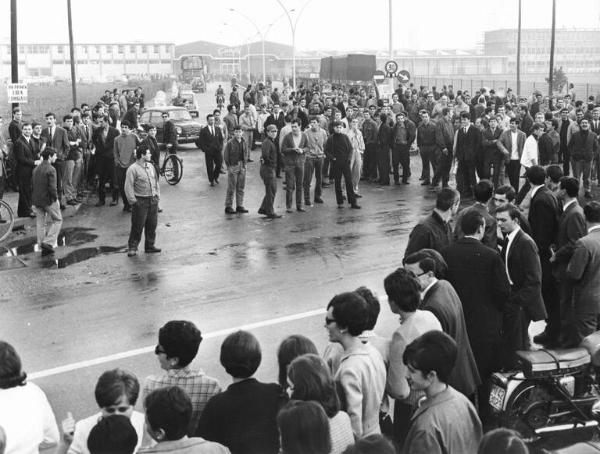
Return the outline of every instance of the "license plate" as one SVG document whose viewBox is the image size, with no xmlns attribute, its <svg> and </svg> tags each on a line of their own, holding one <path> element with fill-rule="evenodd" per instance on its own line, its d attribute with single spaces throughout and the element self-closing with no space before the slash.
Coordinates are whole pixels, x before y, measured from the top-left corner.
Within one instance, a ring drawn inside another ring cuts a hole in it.
<svg viewBox="0 0 600 454">
<path fill-rule="evenodd" d="M 498 385 L 493 385 L 491 391 L 490 395 L 489 400 L 490 405 L 495 409 L 502 412 L 504 399 L 506 394 L 506 390 Z"/>
</svg>

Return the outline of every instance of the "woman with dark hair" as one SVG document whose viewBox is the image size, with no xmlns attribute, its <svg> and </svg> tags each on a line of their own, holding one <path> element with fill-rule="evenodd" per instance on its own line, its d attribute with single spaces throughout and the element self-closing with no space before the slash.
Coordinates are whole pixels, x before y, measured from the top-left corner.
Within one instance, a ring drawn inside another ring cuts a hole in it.
<svg viewBox="0 0 600 454">
<path fill-rule="evenodd" d="M 331 451 L 331 445 L 329 429 L 329 422 L 324 410 L 318 403 L 311 401 L 296 401 L 292 400 L 277 414 L 277 424 L 279 428 L 281 440 L 281 454 L 329 454 Z"/>
<path fill-rule="evenodd" d="M 341 396 L 342 407 L 350 416 L 354 436 L 359 437 L 380 433 L 379 412 L 385 390 L 386 368 L 380 353 L 368 343 L 363 343 L 359 337 L 367 326 L 369 316 L 367 304 L 364 299 L 357 292 L 347 292 L 335 296 L 328 304 L 325 325 L 328 332 L 330 342 L 340 343 L 344 349 L 339 368 L 334 377 L 336 383 Z"/>
<path fill-rule="evenodd" d="M 44 392 L 36 385 L 26 381 L 27 375 L 22 370 L 22 365 L 20 357 L 12 345 L 6 342 L 0 341 L 0 425 L 4 430 L 6 437 L 6 443 L 5 454 L 37 454 L 40 448 L 44 449 L 56 445 L 59 439 L 59 433 L 54 414 Z"/>
<path fill-rule="evenodd" d="M 233 382 L 225 391 L 212 397 L 208 402 L 201 416 L 196 434 L 208 440 L 215 441 L 228 447 L 233 454 L 277 454 L 279 447 L 276 419 L 277 413 L 288 397 L 277 383 L 261 383 L 253 377 L 261 362 L 262 356 L 260 344 L 254 335 L 245 331 L 238 331 L 228 335 L 221 346 L 220 361 L 228 374 L 232 376 Z"/>
<path fill-rule="evenodd" d="M 478 449 L 477 454 L 529 454 L 529 450 L 526 444 L 521 437 L 519 433 L 513 430 L 505 428 L 498 428 L 486 433 L 481 440 Z"/>
<path fill-rule="evenodd" d="M 329 420 L 331 440 L 331 454 L 341 454 L 346 447 L 354 442 L 351 423 L 348 414 L 340 410 L 340 404 L 333 379 L 325 363 L 317 354 L 305 354 L 295 359 L 289 366 L 287 377 L 292 399 L 307 401 L 316 401 L 322 406 Z"/>
<path fill-rule="evenodd" d="M 318 355 L 318 350 L 312 341 L 303 335 L 291 335 L 287 337 L 280 343 L 277 354 L 279 369 L 279 373 L 278 380 L 280 385 L 284 390 L 288 388 L 287 377 L 288 367 L 293 360 L 302 355 L 307 354 L 314 354 Z"/>
</svg>

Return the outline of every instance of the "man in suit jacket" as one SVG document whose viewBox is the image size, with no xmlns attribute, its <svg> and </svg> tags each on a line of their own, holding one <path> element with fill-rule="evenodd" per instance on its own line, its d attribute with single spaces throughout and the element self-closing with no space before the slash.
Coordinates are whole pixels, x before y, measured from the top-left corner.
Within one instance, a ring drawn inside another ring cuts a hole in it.
<svg viewBox="0 0 600 454">
<path fill-rule="evenodd" d="M 560 217 L 556 244 L 553 248 L 551 259 L 553 274 L 556 279 L 559 290 L 560 307 L 562 324 L 560 344 L 564 346 L 565 330 L 565 322 L 571 318 L 572 282 L 566 278 L 566 269 L 572 257 L 576 241 L 587 234 L 586 222 L 583 210 L 579 204 L 577 198 L 579 190 L 579 181 L 572 177 L 561 177 L 558 195 L 563 204 L 563 211 Z"/>
<path fill-rule="evenodd" d="M 534 122 L 532 115 L 535 114 L 530 114 L 529 109 L 526 105 L 521 105 L 519 109 L 520 111 L 520 119 L 519 128 L 527 137 L 530 133 L 531 128 Z"/>
<path fill-rule="evenodd" d="M 573 314 L 568 332 L 570 342 L 566 342 L 566 346 L 578 346 L 583 338 L 598 329 L 598 316 L 600 312 L 600 202 L 592 201 L 584 209 L 587 225 L 587 235 L 577 240 L 572 257 L 566 271 L 567 278 L 573 281 Z"/>
<path fill-rule="evenodd" d="M 32 207 L 32 175 L 34 167 L 40 162 L 36 160 L 36 156 L 31 136 L 32 132 L 32 125 L 29 123 L 23 123 L 22 128 L 22 134 L 17 140 L 14 146 L 14 154 L 17 165 L 16 172 L 19 190 L 19 195 L 17 215 L 20 217 L 35 217 Z"/>
<path fill-rule="evenodd" d="M 405 257 L 422 249 L 433 249 L 440 252 L 452 242 L 452 229 L 449 224 L 450 219 L 455 215 L 460 203 L 460 196 L 456 190 L 449 188 L 442 188 L 437 195 L 436 204 L 432 214 L 420 221 L 411 231 L 405 253 Z"/>
<path fill-rule="evenodd" d="M 510 296 L 504 310 L 503 327 L 504 344 L 503 349 L 503 364 L 505 368 L 510 369 L 514 368 L 517 362 L 516 351 L 529 349 L 530 345 L 528 330 L 530 322 L 546 319 L 547 315 L 542 296 L 542 274 L 538 249 L 533 239 L 523 232 L 518 223 L 518 207 L 508 205 L 497 208 L 496 217 L 501 232 L 507 236 L 506 244 L 502 247 L 502 255 L 511 289 Z"/>
<path fill-rule="evenodd" d="M 41 135 L 43 139 L 45 139 L 48 147 L 52 147 L 56 153 L 56 159 L 53 165 L 57 172 L 57 184 L 58 200 L 62 210 L 66 206 L 62 203 L 63 187 L 63 182 L 66 170 L 66 161 L 70 148 L 69 138 L 66 130 L 61 127 L 56 125 L 56 117 L 54 113 L 47 113 L 45 117 L 47 124 L 47 128 L 44 128 Z"/>
<path fill-rule="evenodd" d="M 495 217 L 489 213 L 488 207 L 494 191 L 493 186 L 490 180 L 480 180 L 476 185 L 474 190 L 475 200 L 474 204 L 460 211 L 457 216 L 455 221 L 454 238 L 456 239 L 464 237 L 461 227 L 461 219 L 464 214 L 471 210 L 477 211 L 484 219 L 485 223 L 485 232 L 482 240 L 483 244 L 495 250 L 497 249 L 497 223 Z"/>
<path fill-rule="evenodd" d="M 471 197 L 476 183 L 476 163 L 478 158 L 481 153 L 481 132 L 470 123 L 470 117 L 466 112 L 461 115 L 461 126 L 457 132 L 454 155 L 455 155 L 458 165 L 456 178 L 457 182 L 457 188 L 462 197 Z"/>
<path fill-rule="evenodd" d="M 593 171 L 592 173 L 597 179 L 600 174 L 600 118 L 600 106 L 596 106 L 592 111 L 592 118 L 589 120 L 590 124 L 590 129 L 596 136 L 598 148 L 594 156 L 593 161 Z"/>
<path fill-rule="evenodd" d="M 569 144 L 573 168 L 574 177 L 578 179 L 582 178 L 585 192 L 584 194 L 586 198 L 591 198 L 591 189 L 590 182 L 592 162 L 595 156 L 598 154 L 600 145 L 596 134 L 590 130 L 590 125 L 589 120 L 583 119 L 580 123 L 580 130 L 573 134 L 572 138 Z"/>
<path fill-rule="evenodd" d="M 489 121 L 489 126 L 482 132 L 482 159 L 480 159 L 481 166 L 478 169 L 478 174 L 480 179 L 491 179 L 493 170 L 493 176 L 494 186 L 498 186 L 500 179 L 504 180 L 504 158 L 497 145 L 503 130 L 498 125 L 499 117 L 492 116 Z"/>
<path fill-rule="evenodd" d="M 11 140 L 13 147 L 14 147 L 19 138 L 22 134 L 22 112 L 19 107 L 15 107 L 12 111 L 12 120 L 9 124 L 8 128 L 9 136 Z"/>
<path fill-rule="evenodd" d="M 503 314 L 510 294 L 510 286 L 502 259 L 496 250 L 486 247 L 482 242 L 485 232 L 485 219 L 478 211 L 470 210 L 461 218 L 460 226 L 465 236 L 443 250 L 442 254 L 448 266 L 447 277 L 461 300 L 470 343 L 483 384 L 479 391 L 480 403 L 488 402 L 491 373 L 501 370 L 501 362 Z M 481 409 L 483 420 L 487 414 L 483 405 Z"/>
<path fill-rule="evenodd" d="M 118 196 L 118 189 L 116 185 L 116 175 L 114 157 L 114 141 L 119 135 L 119 131 L 111 126 L 109 117 L 106 114 L 100 121 L 101 126 L 94 131 L 92 140 L 96 150 L 95 156 L 96 166 L 96 172 L 99 177 L 99 185 L 98 190 L 99 200 L 96 206 L 101 206 L 105 205 L 105 183 L 110 181 L 113 200 L 111 204 L 113 206 L 117 204 Z"/>
<path fill-rule="evenodd" d="M 200 143 L 202 151 L 205 153 L 205 159 L 208 179 L 211 186 L 218 182 L 218 178 L 220 174 L 220 170 L 222 165 L 221 152 L 223 145 L 224 138 L 220 128 L 216 127 L 214 116 L 213 114 L 207 114 L 207 126 L 202 129 L 200 133 Z"/>
<path fill-rule="evenodd" d="M 422 299 L 419 309 L 431 311 L 439 321 L 444 332 L 454 339 L 458 347 L 458 354 L 455 366 L 449 378 L 448 383 L 467 397 L 473 396 L 481 382 L 480 375 L 473 354 L 465 321 L 463 307 L 459 298 L 451 284 L 442 278 L 435 260 L 431 258 L 431 251 L 419 251 L 403 259 L 403 265 L 405 269 L 412 272 L 418 278 L 422 291 Z"/>
<path fill-rule="evenodd" d="M 294 119 L 291 123 L 292 131 L 283 138 L 281 150 L 285 167 L 286 183 L 286 208 L 288 213 L 292 212 L 293 195 L 295 190 L 296 200 L 296 210 L 303 213 L 306 209 L 302 208 L 303 197 L 303 181 L 305 161 L 305 154 L 308 150 L 308 143 L 305 135 L 301 130 L 300 120 Z M 352 195 L 348 194 L 349 198 Z"/>
<path fill-rule="evenodd" d="M 521 166 L 520 162 L 523 151 L 526 138 L 526 134 L 517 128 L 518 124 L 518 120 L 512 117 L 509 121 L 509 129 L 503 132 L 500 136 L 499 140 L 496 144 L 503 156 L 507 167 L 506 172 L 510 183 L 517 193 L 519 190 L 519 178 Z M 496 187 L 497 182 L 493 181 Z"/>
<path fill-rule="evenodd" d="M 537 245 L 542 271 L 542 293 L 548 317 L 545 332 L 533 338 L 536 343 L 552 346 L 556 344 L 560 335 L 560 305 L 556 280 L 553 275 L 550 260 L 552 253 L 551 248 L 556 242 L 558 231 L 558 222 L 561 212 L 560 205 L 555 195 L 545 186 L 546 173 L 544 168 L 540 166 L 531 166 L 527 172 L 527 180 L 531 187 L 531 200 L 528 218 L 531 228 L 531 236 Z"/>
<path fill-rule="evenodd" d="M 569 142 L 571 138 L 570 134 L 571 128 L 570 128 L 572 121 L 569 117 L 569 108 L 562 108 L 560 112 L 560 117 L 558 120 L 558 125 L 557 132 L 559 133 L 560 141 L 560 160 L 563 164 L 563 172 L 567 177 L 570 173 L 570 162 L 571 160 L 570 155 Z"/>
</svg>

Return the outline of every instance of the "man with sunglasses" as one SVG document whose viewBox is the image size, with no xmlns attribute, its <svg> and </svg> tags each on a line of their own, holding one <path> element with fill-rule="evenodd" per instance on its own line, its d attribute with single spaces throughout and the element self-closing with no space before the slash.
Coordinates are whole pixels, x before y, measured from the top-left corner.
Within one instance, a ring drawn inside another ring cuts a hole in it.
<svg viewBox="0 0 600 454">
<path fill-rule="evenodd" d="M 162 112 L 163 124 L 163 141 L 166 145 L 168 153 L 171 154 L 176 154 L 178 144 L 177 140 L 178 136 L 175 125 L 173 123 L 169 118 L 169 112 Z"/>
</svg>

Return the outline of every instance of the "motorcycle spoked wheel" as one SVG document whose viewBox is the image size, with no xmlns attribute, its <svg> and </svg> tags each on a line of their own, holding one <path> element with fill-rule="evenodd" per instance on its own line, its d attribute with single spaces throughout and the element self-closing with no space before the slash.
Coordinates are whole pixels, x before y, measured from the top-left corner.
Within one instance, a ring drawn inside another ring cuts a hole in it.
<svg viewBox="0 0 600 454">
<path fill-rule="evenodd" d="M 521 434 L 524 439 L 528 442 L 539 440 L 540 436 L 535 433 L 535 429 L 538 429 L 547 426 L 549 421 L 549 408 L 552 397 L 542 385 L 538 383 L 527 382 L 529 383 L 523 383 L 516 388 L 507 404 L 502 426 L 515 430 Z"/>
</svg>

